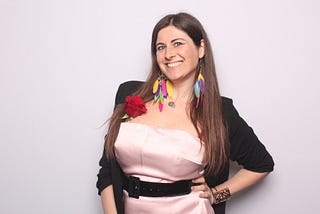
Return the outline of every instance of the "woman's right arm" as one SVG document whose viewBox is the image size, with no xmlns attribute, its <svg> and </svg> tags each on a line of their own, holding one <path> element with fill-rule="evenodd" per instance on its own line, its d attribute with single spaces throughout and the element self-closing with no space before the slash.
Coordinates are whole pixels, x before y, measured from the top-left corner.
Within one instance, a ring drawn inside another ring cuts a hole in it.
<svg viewBox="0 0 320 214">
<path fill-rule="evenodd" d="M 116 208 L 114 195 L 112 182 L 111 175 L 111 160 L 106 158 L 105 152 L 103 152 L 103 154 L 100 160 L 99 164 L 101 167 L 97 176 L 98 176 L 98 180 L 96 184 L 96 185 L 98 189 L 98 193 L 101 197 L 104 214 L 115 214 L 117 213 Z"/>
<path fill-rule="evenodd" d="M 113 164 L 112 163 L 116 160 L 107 158 L 104 151 L 100 160 L 99 164 L 101 168 L 100 169 L 98 175 L 98 179 L 96 185 L 98 189 L 98 194 L 101 195 L 102 205 L 104 210 L 104 214 L 113 214 L 117 213 L 115 198 L 118 194 L 119 192 L 116 187 L 116 183 L 114 187 L 113 185 L 111 171 L 116 172 L 112 168 Z M 115 102 L 115 106 L 124 102 L 127 95 L 131 95 L 134 92 L 141 86 L 143 82 L 137 81 L 127 81 L 129 82 L 122 83 L 119 87 L 116 94 Z M 117 177 L 117 174 L 112 176 Z M 121 207 L 119 211 L 121 214 Z M 113 191 L 113 187 L 116 188 Z M 115 191 L 116 195 L 114 195 L 114 191 Z"/>
<path fill-rule="evenodd" d="M 103 205 L 104 214 L 117 214 L 117 212 L 115 202 L 113 191 L 113 187 L 114 186 L 110 185 L 104 189 L 101 193 L 102 207 Z"/>
</svg>

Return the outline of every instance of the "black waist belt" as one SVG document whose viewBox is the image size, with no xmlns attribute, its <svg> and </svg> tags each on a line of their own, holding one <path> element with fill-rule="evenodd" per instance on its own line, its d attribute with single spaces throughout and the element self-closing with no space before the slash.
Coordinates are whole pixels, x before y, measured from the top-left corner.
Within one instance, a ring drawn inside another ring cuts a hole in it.
<svg viewBox="0 0 320 214">
<path fill-rule="evenodd" d="M 194 185 L 191 180 L 182 180 L 171 183 L 160 183 L 141 181 L 138 177 L 134 177 L 132 176 L 128 177 L 124 176 L 124 189 L 128 192 L 129 196 L 129 197 L 138 198 L 140 197 L 138 196 L 156 197 L 167 197 L 180 195 L 189 194 L 191 191 L 191 186 Z"/>
</svg>

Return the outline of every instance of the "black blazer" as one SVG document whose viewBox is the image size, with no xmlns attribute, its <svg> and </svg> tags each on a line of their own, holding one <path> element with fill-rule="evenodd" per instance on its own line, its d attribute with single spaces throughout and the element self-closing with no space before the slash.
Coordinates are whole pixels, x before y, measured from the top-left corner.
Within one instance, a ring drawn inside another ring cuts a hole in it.
<svg viewBox="0 0 320 214">
<path fill-rule="evenodd" d="M 235 161 L 246 169 L 255 172 L 268 172 L 273 171 L 274 163 L 272 158 L 264 146 L 259 140 L 253 131 L 239 115 L 232 103 L 231 99 L 222 96 L 223 112 L 224 120 L 228 130 L 228 135 L 230 146 L 230 159 Z M 122 180 L 122 171 L 118 164 L 116 159 L 107 159 L 103 151 L 102 159 L 101 157 L 99 164 L 101 167 L 98 174 L 98 179 L 96 185 L 98 189 L 98 194 L 100 194 L 103 189 L 112 184 L 113 186 L 114 195 L 118 214 L 123 214 L 124 211 Z M 116 95 L 115 105 L 124 103 L 125 97 L 132 94 L 141 86 L 143 82 L 137 81 L 128 81 L 120 85 Z M 206 177 L 206 181 L 209 186 L 212 187 L 222 183 L 228 179 L 229 171 L 229 166 L 226 166 L 222 173 L 217 176 L 210 175 Z M 213 205 L 216 214 L 225 214 L 225 203 L 221 203 L 217 205 Z"/>
</svg>

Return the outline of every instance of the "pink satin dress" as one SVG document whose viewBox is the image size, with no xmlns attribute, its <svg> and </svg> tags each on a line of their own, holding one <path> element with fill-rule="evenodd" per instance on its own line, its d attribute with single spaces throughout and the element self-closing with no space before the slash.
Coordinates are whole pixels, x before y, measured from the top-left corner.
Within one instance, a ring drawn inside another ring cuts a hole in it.
<svg viewBox="0 0 320 214">
<path fill-rule="evenodd" d="M 185 131 L 173 129 L 162 128 L 139 123 L 127 122 L 121 124 L 118 136 L 115 145 L 115 153 L 118 161 L 122 169 L 126 175 L 139 177 L 143 181 L 168 183 L 180 180 L 193 179 L 199 177 L 203 172 L 203 167 L 202 163 L 204 148 L 201 144 L 198 138 Z M 199 197 L 200 192 L 192 192 L 189 194 L 171 197 L 146 197 L 140 196 L 139 199 L 129 197 L 124 189 L 124 194 L 125 214 L 215 214 L 208 199 Z"/>
</svg>

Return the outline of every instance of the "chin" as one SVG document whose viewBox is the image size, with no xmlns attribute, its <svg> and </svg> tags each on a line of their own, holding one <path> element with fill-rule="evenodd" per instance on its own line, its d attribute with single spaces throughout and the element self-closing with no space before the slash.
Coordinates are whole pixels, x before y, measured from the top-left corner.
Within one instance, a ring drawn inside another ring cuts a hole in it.
<svg viewBox="0 0 320 214">
<path fill-rule="evenodd" d="M 182 76 L 178 75 L 180 76 L 174 75 L 166 75 L 166 76 L 169 80 L 173 82 L 174 81 L 178 80 L 182 78 Z"/>
<path fill-rule="evenodd" d="M 168 71 L 164 73 L 168 79 L 172 80 L 182 78 L 183 76 L 183 74 L 179 71 Z"/>
</svg>

